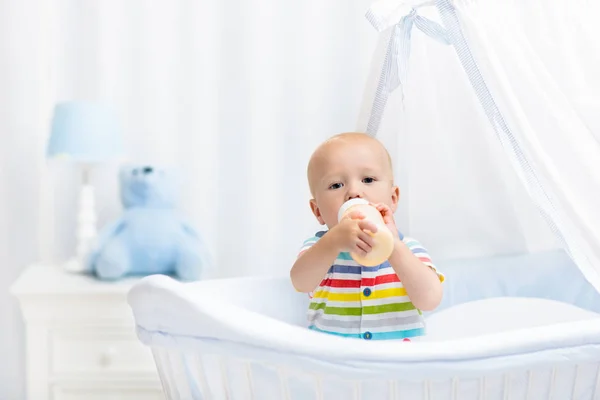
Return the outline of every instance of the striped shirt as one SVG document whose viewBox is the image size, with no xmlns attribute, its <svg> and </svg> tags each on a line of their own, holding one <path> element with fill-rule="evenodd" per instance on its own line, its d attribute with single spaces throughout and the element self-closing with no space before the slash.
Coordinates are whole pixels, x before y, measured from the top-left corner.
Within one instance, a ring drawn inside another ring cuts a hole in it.
<svg viewBox="0 0 600 400">
<path fill-rule="evenodd" d="M 425 322 L 421 311 L 414 306 L 407 295 L 402 283 L 388 261 L 375 267 L 361 266 L 351 258 L 350 254 L 345 252 L 339 254 L 319 286 L 309 294 L 311 300 L 307 315 L 310 329 L 317 331 L 346 337 L 361 338 L 368 340 L 399 340 L 423 336 L 425 335 Z M 432 268 L 438 274 L 440 281 L 444 281 L 444 275 L 437 271 L 426 250 L 420 243 L 399 233 L 400 238 L 423 264 Z M 316 243 L 326 232 L 319 232 L 304 242 L 298 257 Z"/>
</svg>

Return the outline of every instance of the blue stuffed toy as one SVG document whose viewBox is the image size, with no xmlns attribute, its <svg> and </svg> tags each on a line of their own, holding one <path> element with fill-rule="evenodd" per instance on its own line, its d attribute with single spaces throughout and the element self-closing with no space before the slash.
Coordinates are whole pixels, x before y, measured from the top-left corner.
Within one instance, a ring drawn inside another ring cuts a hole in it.
<svg viewBox="0 0 600 400">
<path fill-rule="evenodd" d="M 87 260 L 87 269 L 101 279 L 114 280 L 129 275 L 140 275 L 161 274 L 172 275 L 184 281 L 194 281 L 204 278 L 212 265 L 211 258 L 201 237 L 183 217 L 176 211 L 176 203 L 178 180 L 173 170 L 165 170 L 151 166 L 121 167 L 120 176 L 121 201 L 124 208 L 122 217 L 99 232 L 98 239 Z"/>
</svg>

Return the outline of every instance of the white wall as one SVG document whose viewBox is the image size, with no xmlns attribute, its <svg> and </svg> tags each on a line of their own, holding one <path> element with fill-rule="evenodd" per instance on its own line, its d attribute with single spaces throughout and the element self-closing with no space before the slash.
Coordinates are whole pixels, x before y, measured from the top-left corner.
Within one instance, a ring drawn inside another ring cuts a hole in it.
<svg viewBox="0 0 600 400">
<path fill-rule="evenodd" d="M 73 252 L 77 175 L 66 168 L 50 168 L 42 156 L 53 102 L 68 99 L 109 98 L 122 110 L 131 159 L 177 162 L 188 174 L 190 184 L 184 189 L 183 207 L 206 235 L 222 268 L 221 275 L 285 273 L 303 239 L 316 225 L 308 207 L 305 164 L 314 145 L 329 135 L 354 128 L 371 53 L 377 35 L 363 17 L 370 0 L 308 0 L 300 3 L 269 0 L 148 2 L 144 1 L 0 0 L 0 355 L 0 400 L 24 399 L 23 329 L 20 311 L 7 290 L 27 265 L 40 260 L 57 262 L 66 259 Z M 114 167 L 95 172 L 93 179 L 98 186 L 99 225 L 117 216 L 119 208 Z M 236 242 L 253 262 L 240 265 L 230 249 Z M 264 228 L 262 239 L 253 234 L 257 226 Z"/>
<path fill-rule="evenodd" d="M 41 129 L 40 112 L 42 70 L 44 65 L 40 61 L 39 34 L 40 28 L 38 11 L 29 2 L 3 1 L 0 5 L 2 20 L 0 24 L 0 254 L 0 355 L 0 399 L 24 399 L 23 363 L 23 333 L 21 315 L 16 302 L 8 293 L 8 288 L 26 266 L 38 258 L 39 179 L 41 152 L 40 139 L 44 134 Z"/>
</svg>

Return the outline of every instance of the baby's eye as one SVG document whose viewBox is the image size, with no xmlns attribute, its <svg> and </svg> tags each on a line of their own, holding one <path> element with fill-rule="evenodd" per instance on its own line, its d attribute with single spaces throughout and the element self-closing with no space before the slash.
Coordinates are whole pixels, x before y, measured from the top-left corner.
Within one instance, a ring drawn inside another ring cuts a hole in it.
<svg viewBox="0 0 600 400">
<path fill-rule="evenodd" d="M 376 180 L 372 177 L 367 177 L 362 180 L 364 182 L 362 183 L 370 184 L 368 183 L 372 183 Z"/>
<path fill-rule="evenodd" d="M 329 186 L 330 191 L 331 190 L 334 190 L 339 189 L 344 186 L 343 185 L 342 183 L 334 183 Z"/>
</svg>

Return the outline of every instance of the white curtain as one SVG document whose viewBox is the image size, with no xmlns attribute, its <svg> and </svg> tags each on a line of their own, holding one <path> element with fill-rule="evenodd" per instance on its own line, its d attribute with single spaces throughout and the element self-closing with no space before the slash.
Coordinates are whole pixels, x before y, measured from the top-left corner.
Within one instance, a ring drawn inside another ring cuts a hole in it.
<svg viewBox="0 0 600 400">
<path fill-rule="evenodd" d="M 28 264 L 37 261 L 60 264 L 74 253 L 78 172 L 60 163 L 47 163 L 43 156 L 53 104 L 63 100 L 108 100 L 116 105 L 122 117 L 131 162 L 171 164 L 182 169 L 186 179 L 180 206 L 205 237 L 218 265 L 217 276 L 287 274 L 302 241 L 319 227 L 309 209 L 305 167 L 312 149 L 331 134 L 353 129 L 368 69 L 370 55 L 377 39 L 363 17 L 370 0 L 309 0 L 295 3 L 272 0 L 83 1 L 75 0 L 11 0 L 0 2 L 0 259 L 3 294 L 0 303 L 0 344 L 3 356 L 0 365 L 0 399 L 23 399 L 23 331 L 16 302 L 6 290 Z M 115 165 L 110 163 L 93 171 L 100 227 L 120 213 Z"/>
</svg>

